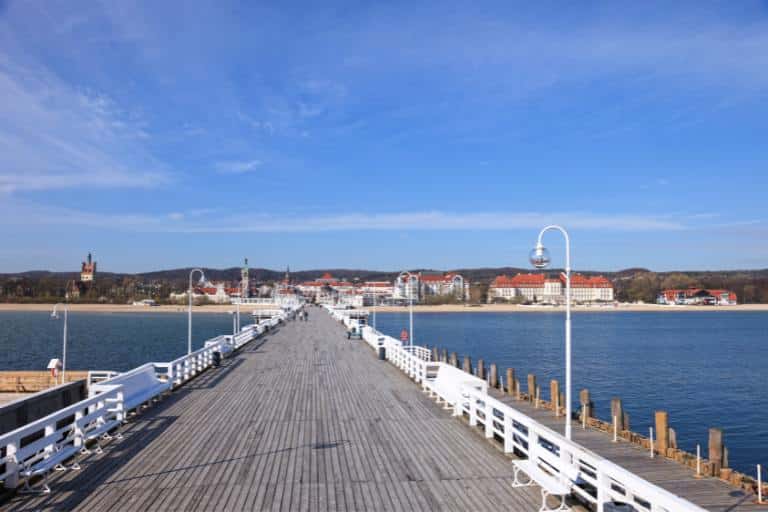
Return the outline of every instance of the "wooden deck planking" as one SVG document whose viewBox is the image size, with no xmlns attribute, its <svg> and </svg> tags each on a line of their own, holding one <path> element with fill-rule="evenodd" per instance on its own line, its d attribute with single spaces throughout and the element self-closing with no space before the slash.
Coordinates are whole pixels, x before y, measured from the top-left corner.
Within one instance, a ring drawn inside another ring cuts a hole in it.
<svg viewBox="0 0 768 512">
<path fill-rule="evenodd" d="M 292 322 L 273 334 L 259 348 L 248 347 L 219 369 L 209 371 L 149 408 L 124 427 L 124 440 L 108 442 L 102 455 L 92 455 L 81 462 L 83 470 L 54 474 L 51 479 L 52 494 L 44 497 L 17 496 L 2 506 L 3 510 L 313 510 L 461 510 L 499 507 L 518 512 L 538 509 L 540 496 L 536 488 L 512 489 L 512 469 L 508 459 L 482 437 L 469 434 L 467 427 L 438 407 L 393 366 L 377 360 L 367 346 L 344 339 L 341 328 L 325 315 L 315 312 L 309 322 Z"/>
</svg>

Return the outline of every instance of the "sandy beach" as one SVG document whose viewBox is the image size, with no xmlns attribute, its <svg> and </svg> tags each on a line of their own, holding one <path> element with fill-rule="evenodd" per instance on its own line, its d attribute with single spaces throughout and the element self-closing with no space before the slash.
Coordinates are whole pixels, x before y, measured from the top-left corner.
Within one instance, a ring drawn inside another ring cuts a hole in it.
<svg viewBox="0 0 768 512">
<path fill-rule="evenodd" d="M 187 306 L 177 305 L 142 306 L 107 304 L 70 304 L 70 312 L 115 313 L 183 313 L 187 312 Z M 0 304 L 0 312 L 5 311 L 13 311 L 17 312 L 32 311 L 45 311 L 49 312 L 53 309 L 53 304 L 32 304 L 26 303 L 22 304 L 6 303 Z M 221 313 L 226 314 L 235 309 L 235 305 L 226 304 L 222 305 L 212 305 L 194 306 L 194 313 Z M 247 312 L 259 309 L 275 309 L 275 306 L 263 305 L 243 305 L 240 312 Z"/>
<path fill-rule="evenodd" d="M 686 312 L 709 311 L 738 312 L 743 311 L 768 311 L 768 304 L 751 304 L 731 306 L 666 306 L 651 304 L 621 304 L 617 306 L 574 306 L 573 312 L 619 312 L 623 311 L 640 312 Z M 414 311 L 421 313 L 456 313 L 491 312 L 528 313 L 562 311 L 565 307 L 539 306 L 529 306 L 505 304 L 486 304 L 482 305 L 414 305 Z M 185 313 L 188 307 L 180 305 L 143 306 L 104 304 L 70 304 L 70 312 L 117 313 Z M 53 304 L 25 304 L 3 303 L 0 307 L 0 311 L 52 311 Z M 195 313 L 228 313 L 234 309 L 235 305 L 204 305 L 194 307 Z M 377 306 L 377 312 L 407 312 L 409 307 L 389 306 Z M 241 306 L 241 311 L 251 311 L 257 309 L 274 309 L 274 306 L 264 305 Z"/>
<path fill-rule="evenodd" d="M 680 312 L 713 311 L 733 312 L 742 311 L 768 311 L 768 304 L 753 304 L 730 306 L 667 306 L 651 304 L 621 304 L 617 306 L 583 306 L 577 305 L 573 307 L 573 312 L 619 312 L 623 311 L 640 312 Z M 414 312 L 427 313 L 484 312 L 500 312 L 521 313 L 563 311 L 563 306 L 554 307 L 550 306 L 529 306 L 505 304 L 487 304 L 485 305 L 440 305 L 434 306 L 414 305 Z M 380 306 L 376 308 L 377 312 L 406 312 L 410 309 L 406 307 Z"/>
</svg>

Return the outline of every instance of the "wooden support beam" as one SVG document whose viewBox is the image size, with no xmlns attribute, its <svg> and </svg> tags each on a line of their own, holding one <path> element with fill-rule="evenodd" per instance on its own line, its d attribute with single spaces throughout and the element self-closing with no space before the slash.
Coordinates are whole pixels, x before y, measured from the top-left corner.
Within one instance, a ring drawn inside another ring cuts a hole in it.
<svg viewBox="0 0 768 512">
<path fill-rule="evenodd" d="M 463 364 L 462 368 L 464 372 L 471 374 L 473 374 L 472 364 L 471 357 L 467 355 L 465 355 L 463 360 Z"/>
<path fill-rule="evenodd" d="M 484 361 L 481 357 L 480 359 L 478 359 L 476 370 L 477 370 L 477 377 L 481 379 L 485 379 L 486 378 L 485 373 L 485 365 Z"/>
<path fill-rule="evenodd" d="M 515 385 L 516 381 L 515 376 L 515 370 L 512 368 L 507 368 L 506 371 L 507 393 L 510 395 L 515 396 Z"/>
<path fill-rule="evenodd" d="M 590 399 L 590 395 L 589 390 L 585 388 L 580 391 L 580 402 L 582 410 L 582 414 L 585 415 L 587 420 L 593 416 L 593 408 L 592 403 Z M 582 422 L 584 419 L 582 417 Z"/>
<path fill-rule="evenodd" d="M 669 432 L 668 411 L 655 411 L 655 421 L 656 451 L 664 456 L 666 456 L 669 445 Z"/>
<path fill-rule="evenodd" d="M 456 352 L 451 352 L 449 360 L 449 364 L 453 366 L 458 368 L 459 367 L 458 356 Z"/>
<path fill-rule="evenodd" d="M 499 382 L 498 384 L 498 379 L 497 366 L 495 363 L 491 363 L 489 370 L 489 386 L 492 388 L 498 388 Z"/>
<path fill-rule="evenodd" d="M 559 383 L 556 379 L 550 380 L 550 396 L 552 408 L 555 413 L 555 417 L 560 415 L 560 400 Z"/>
<path fill-rule="evenodd" d="M 528 374 L 527 381 L 527 389 L 530 401 L 535 403 L 536 393 L 536 376 L 533 374 Z"/>
<path fill-rule="evenodd" d="M 708 454 L 708 458 L 713 467 L 711 476 L 719 476 L 720 470 L 723 466 L 724 451 L 723 440 L 723 433 L 722 429 L 716 428 L 709 428 Z"/>
<path fill-rule="evenodd" d="M 611 416 L 610 421 L 612 425 L 615 417 L 616 419 L 618 432 L 624 430 L 623 421 L 624 419 L 622 402 L 620 398 L 616 397 L 611 399 Z"/>
</svg>

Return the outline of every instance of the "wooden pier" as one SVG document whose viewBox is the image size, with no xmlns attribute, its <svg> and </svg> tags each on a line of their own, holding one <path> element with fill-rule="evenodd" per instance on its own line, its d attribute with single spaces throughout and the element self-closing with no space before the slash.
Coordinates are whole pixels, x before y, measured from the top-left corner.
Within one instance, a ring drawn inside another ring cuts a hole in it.
<svg viewBox="0 0 768 512">
<path fill-rule="evenodd" d="M 313 309 L 308 322 L 292 322 L 247 346 L 218 369 L 209 370 L 134 417 L 122 430 L 123 438 L 106 444 L 102 454 L 93 454 L 81 461 L 81 470 L 56 473 L 50 479 L 51 494 L 40 496 L 17 495 L 3 505 L 2 510 L 214 510 L 229 511 L 252 510 L 504 510 L 527 512 L 539 509 L 541 498 L 537 487 L 512 488 L 512 464 L 495 445 L 469 431 L 467 425 L 446 413 L 395 367 L 378 359 L 366 344 L 347 340 L 342 327 L 322 311 Z"/>
</svg>

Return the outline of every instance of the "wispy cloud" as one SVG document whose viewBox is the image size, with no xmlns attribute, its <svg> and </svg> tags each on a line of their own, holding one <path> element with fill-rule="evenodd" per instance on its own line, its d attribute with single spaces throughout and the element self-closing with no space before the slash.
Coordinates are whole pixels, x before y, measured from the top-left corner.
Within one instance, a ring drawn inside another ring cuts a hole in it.
<svg viewBox="0 0 768 512">
<path fill-rule="evenodd" d="M 262 161 L 254 159 L 255 160 L 239 161 L 234 161 L 220 162 L 215 165 L 217 172 L 225 174 L 242 174 L 252 172 L 262 166 Z"/>
<path fill-rule="evenodd" d="M 0 119 L 0 190 L 6 192 L 74 188 L 109 187 L 151 187 L 168 181 L 169 175 L 143 148 L 143 140 L 149 137 L 142 124 L 104 95 L 92 91 L 76 89 L 66 84 L 44 68 L 15 62 L 0 52 Z"/>
<path fill-rule="evenodd" d="M 140 232 L 227 233 L 249 232 L 258 233 L 296 233 L 342 231 L 413 231 L 510 230 L 539 228 L 544 225 L 559 222 L 578 230 L 609 230 L 619 232 L 654 231 L 672 231 L 690 229 L 689 225 L 670 217 L 617 214 L 593 214 L 580 212 L 547 214 L 532 212 L 478 212 L 462 213 L 438 211 L 312 215 L 303 216 L 254 214 L 244 212 L 222 213 L 216 210 L 177 212 L 153 215 L 129 213 L 125 214 L 106 214 L 17 203 L 6 207 L 20 213 L 14 220 L 4 214 L 4 208 L 0 205 L 0 224 L 51 225 L 78 225 L 115 228 Z"/>
</svg>

